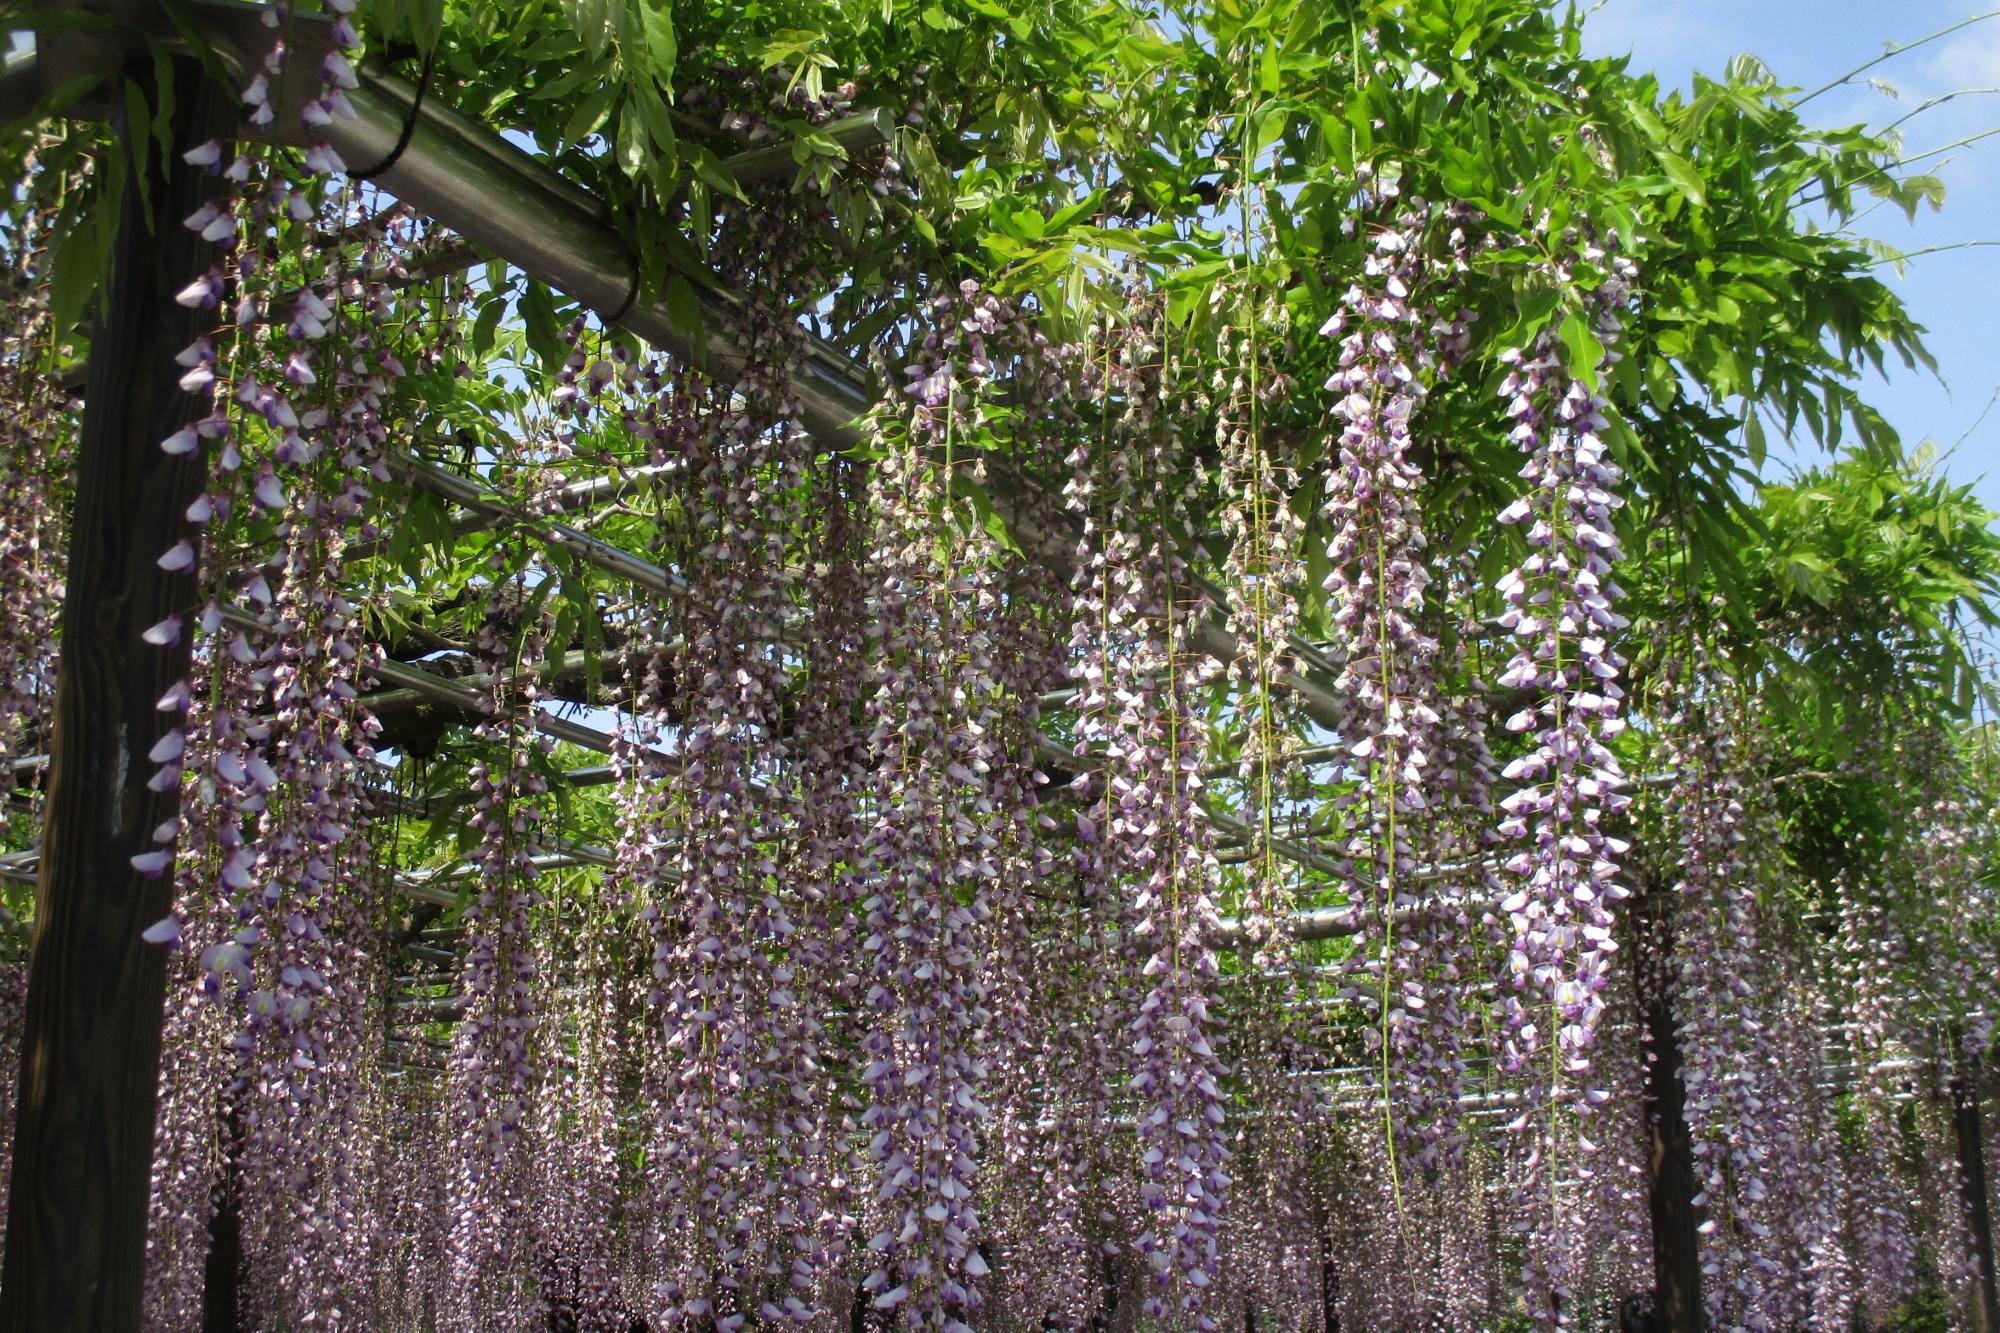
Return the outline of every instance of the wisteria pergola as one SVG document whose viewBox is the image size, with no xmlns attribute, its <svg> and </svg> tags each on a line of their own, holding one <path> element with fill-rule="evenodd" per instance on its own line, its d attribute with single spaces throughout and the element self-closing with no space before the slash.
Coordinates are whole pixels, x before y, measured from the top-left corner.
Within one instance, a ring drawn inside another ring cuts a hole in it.
<svg viewBox="0 0 2000 1333">
<path fill-rule="evenodd" d="M 2000 584 L 1991 517 L 1912 465 L 1850 385 L 1860 366 L 1922 349 L 1863 243 L 1796 219 L 1801 199 L 1846 217 L 1857 189 L 1918 200 L 1885 141 L 1804 128 L 1798 96 L 1747 64 L 1688 101 L 1575 50 L 1575 24 L 1525 2 L 1250 8 L 777 5 L 732 19 L 650 0 L 506 7 L 57 4 L 0 73 L 19 182 L 8 214 L 0 757 L 12 775 L 0 880 L 34 890 L 8 959 L 24 973 L 0 1329 L 839 1329 L 1783 1328 L 1888 1323 L 1932 1300 L 1956 1327 L 2000 1331 L 1991 1220 L 1995 770 L 1965 630 Z M 1792 486 L 1758 486 L 1766 427 L 1858 450 Z"/>
</svg>

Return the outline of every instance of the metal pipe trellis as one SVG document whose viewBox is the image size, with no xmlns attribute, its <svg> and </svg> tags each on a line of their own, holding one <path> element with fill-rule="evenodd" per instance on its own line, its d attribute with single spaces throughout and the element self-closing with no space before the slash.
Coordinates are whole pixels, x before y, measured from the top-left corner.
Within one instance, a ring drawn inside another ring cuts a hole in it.
<svg viewBox="0 0 2000 1333">
<path fill-rule="evenodd" d="M 389 164 L 371 177 L 383 189 L 470 241 L 687 362 L 726 373 L 745 365 L 748 356 L 724 332 L 743 299 L 721 287 L 713 273 L 682 270 L 694 289 L 702 327 L 689 331 L 663 299 L 641 299 L 637 265 L 601 201 L 492 132 L 457 114 L 378 65 L 365 63 L 349 99 L 357 112 L 322 128 L 328 140 L 349 164 Z M 877 399 L 868 377 L 851 359 L 810 334 L 803 335 L 807 351 L 788 389 L 800 406 L 800 423 L 820 441 L 844 450 L 862 442 L 853 424 Z M 198 8 L 220 55 L 240 74 L 255 69 L 269 32 L 243 18 L 245 7 L 208 0 Z M 1340 707 L 1330 688 L 1304 671 L 1287 668 L 1278 678 L 1323 726 L 1338 726 Z M 1006 484 L 995 484 L 992 497 L 1020 536 L 1045 562 L 1061 560 L 1067 543 L 1052 542 L 1024 519 Z M 1236 637 L 1213 614 L 1197 623 L 1193 646 L 1225 663 L 1237 656 Z M 1301 663 L 1325 671 L 1324 656 L 1304 638 L 1293 635 L 1289 647 Z M 1025 484 L 1026 477 L 995 480 Z"/>
<path fill-rule="evenodd" d="M 691 364 L 727 373 L 748 359 L 723 330 L 743 299 L 721 288 L 713 273 L 682 270 L 694 289 L 702 327 L 688 331 L 663 300 L 641 300 L 637 266 L 602 202 L 500 137 L 464 118 L 377 64 L 364 64 L 349 98 L 357 113 L 322 127 L 329 142 L 349 164 L 389 164 L 371 177 L 376 184 L 478 247 L 488 251 Z M 867 377 L 851 360 L 816 337 L 805 335 L 807 353 L 789 386 L 805 429 L 830 446 L 849 449 L 861 442 L 853 423 L 876 399 Z M 273 35 L 256 20 L 257 8 L 216 0 L 193 6 L 217 52 L 237 75 L 247 78 Z M 1276 683 L 1297 695 L 1316 722 L 1338 729 L 1341 709 L 1323 678 L 1333 666 L 1313 643 L 1293 634 L 1287 644 L 1298 665 L 1280 669 Z M 992 499 L 1029 551 L 1067 577 L 1067 544 L 1039 531 L 1020 511 L 1014 487 L 1033 484 L 1024 476 L 993 478 Z M 1237 640 L 1215 611 L 1196 622 L 1192 646 L 1225 664 L 1237 658 Z M 586 537 L 596 561 L 630 562 L 630 572 L 643 582 L 651 562 Z M 292 40 L 305 49 L 320 35 L 310 16 L 300 16 Z M 306 95 L 288 82 L 277 91 L 278 101 Z M 1203 581 L 1200 589 L 1216 609 L 1221 593 Z M 419 485 L 445 477 L 411 477 Z M 289 125 L 296 118 L 280 114 L 278 124 Z M 290 69 L 317 62 L 293 60 Z"/>
</svg>

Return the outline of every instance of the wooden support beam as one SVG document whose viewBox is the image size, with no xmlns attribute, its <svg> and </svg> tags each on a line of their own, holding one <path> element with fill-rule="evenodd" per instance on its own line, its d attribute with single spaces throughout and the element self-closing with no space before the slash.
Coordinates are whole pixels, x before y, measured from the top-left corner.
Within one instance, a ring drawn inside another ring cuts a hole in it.
<svg viewBox="0 0 2000 1333">
<path fill-rule="evenodd" d="M 1953 1032 L 1952 1072 L 1948 1085 L 1953 1120 L 1962 1218 L 1974 1261 L 1977 1265 L 1969 1333 L 2000 1333 L 2000 1285 L 1996 1285 L 1995 1250 L 1989 1198 L 1979 1060 L 1966 1052 L 1964 1042 Z"/>
<path fill-rule="evenodd" d="M 1686 1118 L 1682 1060 L 1672 1002 L 1673 942 L 1671 890 L 1651 879 L 1632 903 L 1630 919 L 1641 946 L 1634 950 L 1634 989 L 1646 1062 L 1642 1101 L 1647 1148 L 1646 1169 L 1654 1258 L 1656 1328 L 1662 1333 L 1700 1333 L 1704 1330 L 1695 1171 L 1691 1136 Z"/>
<path fill-rule="evenodd" d="M 199 590 L 193 574 L 162 571 L 157 558 L 190 532 L 183 513 L 203 484 L 204 455 L 168 456 L 159 442 L 197 415 L 201 401 L 180 389 L 175 355 L 197 337 L 203 317 L 174 303 L 175 292 L 213 261 L 213 249 L 177 222 L 201 206 L 208 184 L 180 155 L 215 132 L 230 109 L 198 71 L 182 71 L 176 79 L 171 153 L 140 153 L 153 169 L 127 178 L 112 255 L 106 316 L 93 341 L 89 394 L 77 471 L 47 804 L 27 1000 L 4 1270 L 0 1277 L 0 1328 L 12 1333 L 121 1333 L 139 1328 L 165 985 L 164 950 L 140 937 L 169 911 L 172 875 L 143 876 L 130 865 L 133 855 L 157 850 L 151 832 L 178 810 L 178 793 L 150 791 L 150 750 L 176 720 L 154 705 L 189 668 L 189 637 L 161 649 L 141 642 L 145 629 L 195 606 Z M 127 125 L 123 97 L 115 98 L 114 133 L 144 139 L 147 126 Z M 152 61 L 141 57 L 130 77 L 151 82 Z M 150 104 L 160 92 L 140 82 Z"/>
<path fill-rule="evenodd" d="M 222 1111 L 224 1146 L 220 1177 L 213 1185 L 214 1212 L 208 1227 L 209 1248 L 204 1267 L 202 1333 L 242 1333 L 240 1292 L 243 1261 L 240 1175 L 238 1166 L 244 1139 L 241 1115 L 234 1095 L 225 1091 Z"/>
</svg>

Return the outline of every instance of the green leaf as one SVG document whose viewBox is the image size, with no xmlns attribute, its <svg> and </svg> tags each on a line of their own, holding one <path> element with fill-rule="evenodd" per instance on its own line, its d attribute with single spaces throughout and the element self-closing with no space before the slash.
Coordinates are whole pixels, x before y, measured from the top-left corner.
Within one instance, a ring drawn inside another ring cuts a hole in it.
<svg viewBox="0 0 2000 1333">
<path fill-rule="evenodd" d="M 985 487 L 964 471 L 954 470 L 950 475 L 949 492 L 969 502 L 976 523 L 1005 550 L 1019 555 L 1020 549 L 1008 530 L 1003 517 L 993 505 Z"/>
<path fill-rule="evenodd" d="M 1657 155 L 1663 169 L 1672 182 L 1690 202 L 1699 207 L 1706 207 L 1706 197 L 1702 178 L 1694 166 L 1688 159 L 1670 151 L 1660 150 Z"/>
<path fill-rule="evenodd" d="M 1516 321 L 1499 337 L 1502 345 L 1525 346 L 1545 329 L 1561 300 L 1560 292 L 1545 289 L 1526 294 L 1519 301 Z"/>
<path fill-rule="evenodd" d="M 596 131 L 608 116 L 614 99 L 621 90 L 616 83 L 606 82 L 592 91 L 577 107 L 566 124 L 561 136 L 564 141 L 573 144 L 579 143 Z"/>
<path fill-rule="evenodd" d="M 657 91 L 649 84 L 641 82 L 632 86 L 628 109 L 636 106 L 658 155 L 675 154 L 678 140 L 669 111 Z M 674 163 L 677 172 L 677 157 Z"/>
<path fill-rule="evenodd" d="M 135 179 L 142 180 L 146 178 L 151 155 L 149 150 L 152 113 L 143 90 L 137 81 L 127 81 L 124 87 L 127 132 L 123 142 L 129 170 Z M 148 231 L 153 230 L 152 201 L 153 191 L 141 188 L 138 193 L 143 205 Z"/>
<path fill-rule="evenodd" d="M 1057 211 L 1048 218 L 1044 233 L 1052 235 L 1063 231 L 1079 219 L 1093 212 L 1100 206 L 1105 192 L 1100 189 L 1091 191 L 1085 198 Z"/>
<path fill-rule="evenodd" d="M 565 358 L 566 352 L 562 344 L 554 308 L 549 289 L 537 280 L 530 278 L 519 301 L 519 308 L 523 318 L 528 345 L 547 371 L 552 372 Z"/>
<path fill-rule="evenodd" d="M 650 71 L 659 84 L 667 89 L 670 98 L 678 57 L 678 42 L 670 4 L 657 0 L 638 0 L 647 57 Z"/>
<path fill-rule="evenodd" d="M 713 221 L 713 206 L 710 187 L 707 181 L 699 178 L 685 182 L 684 196 L 686 200 L 691 234 L 694 239 L 699 261 L 705 263 L 712 237 Z"/>
<path fill-rule="evenodd" d="M 610 0 L 570 0 L 569 8 L 574 29 L 591 60 L 598 61 L 604 58 L 613 36 Z"/>
<path fill-rule="evenodd" d="M 445 13 L 445 0 L 416 0 L 413 18 L 414 40 L 419 50 L 428 53 L 436 49 L 442 35 Z"/>
<path fill-rule="evenodd" d="M 1603 346 L 1585 317 L 1572 311 L 1563 318 L 1558 334 L 1566 349 L 1565 364 L 1570 373 L 1595 391 L 1598 386 L 1598 368 L 1604 354 Z"/>
<path fill-rule="evenodd" d="M 153 60 L 155 87 L 159 101 L 152 120 L 152 135 L 158 146 L 162 162 L 170 162 L 175 149 L 173 140 L 172 119 L 175 108 L 175 83 L 172 57 L 164 43 L 149 43 Z"/>
<path fill-rule="evenodd" d="M 1291 113 L 1289 105 L 1282 101 L 1271 101 L 1256 110 L 1253 116 L 1252 152 L 1261 154 L 1263 150 L 1283 137 L 1290 125 Z"/>
<path fill-rule="evenodd" d="M 663 297 L 670 320 L 692 346 L 700 347 L 704 341 L 702 307 L 695 289 L 685 276 L 678 273 L 670 273 L 666 280 Z"/>
<path fill-rule="evenodd" d="M 636 177 L 650 165 L 647 135 L 642 119 L 629 100 L 621 109 L 617 145 L 617 159 L 619 167 L 627 177 Z"/>
<path fill-rule="evenodd" d="M 566 71 L 550 79 L 539 79 L 528 95 L 531 100 L 552 100 L 566 97 L 600 72 L 588 64 L 579 62 Z"/>
<path fill-rule="evenodd" d="M 506 301 L 501 297 L 495 296 L 487 299 L 474 325 L 471 342 L 475 358 L 484 358 L 493 347 L 497 328 L 506 308 Z"/>
<path fill-rule="evenodd" d="M 63 235 L 55 250 L 51 278 L 51 311 L 54 322 L 53 337 L 60 342 L 74 329 L 98 288 L 102 278 L 106 253 L 100 242 L 99 228 L 79 224 L 71 226 Z"/>
<path fill-rule="evenodd" d="M 698 177 L 713 190 L 743 202 L 748 202 L 747 197 L 724 162 L 707 148 L 699 145 L 691 145 L 687 156 Z"/>
</svg>

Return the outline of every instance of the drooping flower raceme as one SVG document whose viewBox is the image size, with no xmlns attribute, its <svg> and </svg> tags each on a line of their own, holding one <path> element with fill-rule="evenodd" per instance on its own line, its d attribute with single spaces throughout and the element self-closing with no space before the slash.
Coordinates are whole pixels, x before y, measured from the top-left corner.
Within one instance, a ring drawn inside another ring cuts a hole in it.
<svg viewBox="0 0 2000 1333">
<path fill-rule="evenodd" d="M 532 1261 L 520 1202 L 530 1182 L 534 1094 L 539 1082 L 534 1060 L 538 1025 L 533 920 L 540 898 L 536 860 L 542 848 L 539 798 L 548 788 L 534 760 L 546 743 L 534 730 L 537 690 L 532 677 L 511 678 L 520 660 L 536 661 L 547 636 L 540 624 L 521 625 L 518 640 L 508 633 L 502 591 L 517 585 L 504 578 L 496 580 L 490 620 L 480 631 L 480 647 L 490 666 L 490 710 L 479 731 L 494 755 L 476 762 L 471 773 L 473 802 L 466 823 L 476 834 L 477 893 L 464 912 L 468 941 L 460 982 L 467 1009 L 454 1035 L 450 1071 L 452 1173 L 447 1192 L 447 1248 L 452 1316 L 469 1327 L 528 1330 L 537 1312 L 526 1288 Z"/>
<path fill-rule="evenodd" d="M 1206 733 L 1195 702 L 1214 667 L 1189 649 L 1195 617 L 1206 613 L 1181 555 L 1163 535 L 1186 501 L 1172 480 L 1186 464 L 1175 397 L 1178 362 L 1143 308 L 1134 323 L 1108 330 L 1107 410 L 1119 413 L 1096 465 L 1104 514 L 1079 555 L 1081 592 L 1073 641 L 1081 650 L 1083 683 L 1103 704 L 1081 710 L 1078 744 L 1102 764 L 1101 829 L 1087 810 L 1077 818 L 1085 842 L 1103 842 L 1095 873 L 1129 896 L 1119 940 L 1137 971 L 1137 1012 L 1129 1021 L 1131 1082 L 1139 1139 L 1139 1233 L 1131 1242 L 1147 1273 L 1144 1311 L 1174 1327 L 1215 1328 L 1205 1297 L 1219 1274 L 1219 1238 L 1229 1190 L 1221 1062 L 1209 1037 L 1217 966 L 1213 950 L 1215 862 L 1201 806 Z"/>
<path fill-rule="evenodd" d="M 1347 891 L 1364 921 L 1358 961 L 1376 976 L 1361 983 L 1377 1024 L 1372 1033 L 1385 1124 L 1395 1128 L 1385 1141 L 1394 1207 L 1402 1212 L 1399 1150 L 1416 1150 L 1421 1132 L 1397 1117 L 1396 1084 L 1410 1077 L 1421 1087 L 1425 1074 L 1395 1070 L 1419 1049 L 1412 1038 L 1426 1011 L 1425 979 L 1410 972 L 1411 952 L 1398 946 L 1396 917 L 1418 903 L 1408 879 L 1418 863 L 1438 716 L 1434 708 L 1436 640 L 1424 627 L 1425 595 L 1430 579 L 1420 498 L 1423 476 L 1415 462 L 1411 424 L 1425 396 L 1425 329 L 1415 295 L 1427 276 L 1422 247 L 1427 214 L 1420 200 L 1398 209 L 1396 184 L 1383 180 L 1374 191 L 1394 219 L 1366 236 L 1363 270 L 1320 333 L 1340 339 L 1336 370 L 1326 383 L 1340 435 L 1330 445 L 1323 511 L 1331 533 L 1325 588 L 1345 657 L 1336 684 L 1345 709 L 1343 738 L 1356 779 L 1343 861 L 1353 869 Z"/>
<path fill-rule="evenodd" d="M 1504 862 L 1511 891 L 1498 906 L 1511 931 L 1500 1053 L 1505 1069 L 1526 1072 L 1549 1110 L 1520 1119 L 1542 1123 L 1521 1184 L 1524 1209 L 1560 1217 L 1561 1175 L 1595 1146 L 1581 1131 L 1564 1141 L 1559 1107 L 1585 1115 L 1606 1096 L 1588 1081 L 1592 1035 L 1605 1007 L 1613 939 L 1611 906 L 1624 896 L 1616 860 L 1627 844 L 1600 829 L 1601 820 L 1626 808 L 1623 772 L 1608 743 L 1622 731 L 1621 657 L 1610 641 L 1627 624 L 1615 605 L 1622 592 L 1612 575 L 1620 550 L 1614 521 L 1621 471 L 1608 455 L 1604 405 L 1590 387 L 1599 366 L 1567 366 L 1557 334 L 1545 331 L 1527 347 L 1501 353 L 1510 436 L 1527 458 L 1519 472 L 1529 491 L 1500 514 L 1501 523 L 1521 526 L 1530 554 L 1499 583 L 1506 608 L 1498 624 L 1514 636 L 1517 649 L 1497 682 L 1502 689 L 1528 691 L 1533 701 L 1508 719 L 1508 729 L 1526 735 L 1532 747 L 1502 770 L 1519 787 L 1502 801 L 1501 835 L 1519 847 Z M 1604 263 L 1609 274 L 1591 298 L 1595 317 L 1589 327 L 1607 365 L 1619 355 L 1616 346 L 1631 268 L 1628 262 L 1591 244 L 1581 257 Z M 1562 1276 L 1549 1270 L 1556 1253 L 1547 1248 L 1530 1263 L 1531 1314 L 1547 1322 L 1569 1318 L 1556 1304 Z"/>
</svg>

